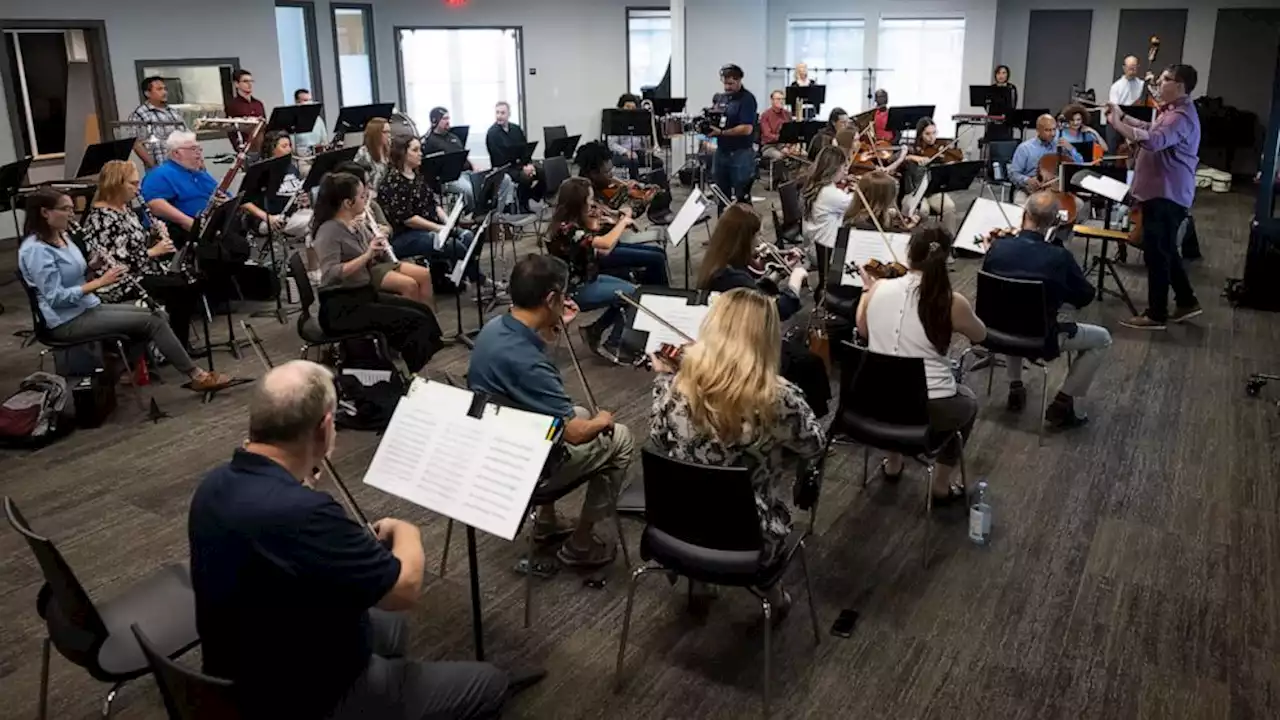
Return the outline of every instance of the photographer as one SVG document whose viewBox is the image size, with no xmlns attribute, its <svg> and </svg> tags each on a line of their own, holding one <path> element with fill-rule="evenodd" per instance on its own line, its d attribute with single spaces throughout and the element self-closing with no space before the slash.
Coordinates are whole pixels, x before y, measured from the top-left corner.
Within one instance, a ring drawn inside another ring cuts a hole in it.
<svg viewBox="0 0 1280 720">
<path fill-rule="evenodd" d="M 710 127 L 707 133 L 716 143 L 713 165 L 713 175 L 715 183 L 726 196 L 731 198 L 740 197 L 745 203 L 750 201 L 749 187 L 754 179 L 756 170 L 753 146 L 753 134 L 758 115 L 756 97 L 742 86 L 743 70 L 735 64 L 722 66 L 720 74 L 725 91 L 713 98 L 713 111 L 720 114 L 719 126 Z"/>
</svg>

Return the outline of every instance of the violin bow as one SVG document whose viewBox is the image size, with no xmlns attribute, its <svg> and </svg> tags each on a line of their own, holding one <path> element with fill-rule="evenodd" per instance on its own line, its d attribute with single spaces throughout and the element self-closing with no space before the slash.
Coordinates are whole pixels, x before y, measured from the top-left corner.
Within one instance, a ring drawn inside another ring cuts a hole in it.
<svg viewBox="0 0 1280 720">
<path fill-rule="evenodd" d="M 687 343 L 692 343 L 696 341 L 691 337 L 648 308 L 637 302 L 620 290 L 614 292 L 621 300 L 647 315 L 659 323 L 672 332 L 679 336 Z"/>
<path fill-rule="evenodd" d="M 865 135 L 867 140 L 871 146 L 870 153 L 873 161 L 880 170 L 884 171 L 886 167 L 879 157 L 876 147 L 876 143 L 877 139 L 874 134 L 874 124 L 867 124 L 859 133 L 859 137 Z"/>
<path fill-rule="evenodd" d="M 860 188 L 855 182 L 854 187 L 855 192 L 861 201 L 864 207 L 869 211 L 869 215 L 879 234 L 895 263 L 902 264 L 895 252 L 879 219 L 874 212 L 870 212 L 871 207 Z"/>
</svg>

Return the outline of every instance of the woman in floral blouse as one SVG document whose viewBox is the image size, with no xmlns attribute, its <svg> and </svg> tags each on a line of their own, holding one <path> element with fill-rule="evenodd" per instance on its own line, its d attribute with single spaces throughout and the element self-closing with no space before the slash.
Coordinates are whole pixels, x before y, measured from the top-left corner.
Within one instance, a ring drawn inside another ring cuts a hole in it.
<svg viewBox="0 0 1280 720">
<path fill-rule="evenodd" d="M 782 549 L 792 528 L 791 489 L 786 481 L 807 461 L 815 461 L 825 449 L 824 431 L 799 388 L 779 375 L 781 332 L 776 302 L 754 289 L 736 288 L 717 298 L 701 327 L 697 342 L 686 347 L 677 370 L 656 356 L 653 364 L 659 372 L 654 383 L 650 438 L 654 446 L 674 459 L 716 466 L 739 466 L 751 469 L 763 543 L 762 564 L 772 561 Z M 779 584 L 772 602 L 789 605 L 789 598 Z"/>
<path fill-rule="evenodd" d="M 167 273 L 167 259 L 174 251 L 174 245 L 167 235 L 160 235 L 161 222 L 153 221 L 150 228 L 145 227 L 133 207 L 139 191 L 140 179 L 137 169 L 131 162 L 109 161 L 100 172 L 96 196 L 82 226 L 92 277 L 100 277 L 108 268 L 107 255 L 112 263 L 124 266 L 154 300 L 163 305 L 168 315 L 170 328 L 190 354 L 189 330 L 200 301 L 200 288 L 187 275 Z M 138 301 L 141 295 L 133 283 L 120 282 L 96 292 L 108 304 Z"/>
</svg>

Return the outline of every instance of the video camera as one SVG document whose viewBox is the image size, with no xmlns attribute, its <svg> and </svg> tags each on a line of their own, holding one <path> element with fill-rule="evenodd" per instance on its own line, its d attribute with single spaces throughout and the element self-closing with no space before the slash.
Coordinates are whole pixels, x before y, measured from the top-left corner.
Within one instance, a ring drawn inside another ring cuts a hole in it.
<svg viewBox="0 0 1280 720">
<path fill-rule="evenodd" d="M 695 119 L 695 126 L 698 133 L 704 135 L 709 135 L 712 128 L 721 126 L 721 122 L 724 116 L 724 111 L 708 108 L 702 111 L 701 115 Z"/>
</svg>

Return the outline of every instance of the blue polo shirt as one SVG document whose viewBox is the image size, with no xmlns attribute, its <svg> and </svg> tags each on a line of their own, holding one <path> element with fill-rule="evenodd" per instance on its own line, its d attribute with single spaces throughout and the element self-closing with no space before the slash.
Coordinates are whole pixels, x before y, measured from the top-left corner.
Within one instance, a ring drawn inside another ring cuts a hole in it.
<svg viewBox="0 0 1280 720">
<path fill-rule="evenodd" d="M 574 406 L 566 392 L 558 369 L 545 354 L 545 342 L 530 328 L 508 313 L 489 320 L 477 337 L 470 358 L 468 373 L 468 382 L 471 389 L 500 395 L 522 409 L 568 420 L 574 416 Z"/>
<path fill-rule="evenodd" d="M 166 200 L 180 211 L 193 218 L 201 213 L 218 186 L 218 182 L 205 170 L 190 170 L 170 158 L 146 174 L 141 185 L 141 194 L 146 202 L 158 199 Z"/>
<path fill-rule="evenodd" d="M 366 668 L 373 649 L 368 611 L 396 585 L 401 562 L 344 512 L 331 496 L 305 487 L 282 466 L 263 456 L 237 449 L 231 463 L 209 472 L 196 491 L 189 511 L 189 539 L 198 631 L 201 637 L 204 668 L 208 674 L 232 680 L 243 703 L 255 717 L 319 718 L 329 712 Z"/>
<path fill-rule="evenodd" d="M 722 108 L 724 113 L 721 129 L 726 130 L 742 125 L 756 126 L 758 122 L 757 100 L 751 92 L 744 88 L 735 93 L 723 93 L 716 96 L 715 106 Z M 717 141 L 717 150 L 732 151 L 751 148 L 753 144 L 753 137 L 749 134 L 742 136 L 718 136 Z"/>
</svg>

